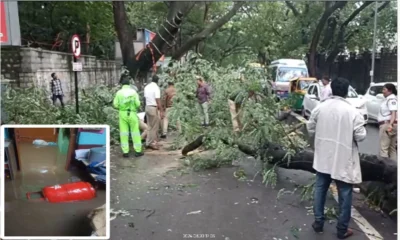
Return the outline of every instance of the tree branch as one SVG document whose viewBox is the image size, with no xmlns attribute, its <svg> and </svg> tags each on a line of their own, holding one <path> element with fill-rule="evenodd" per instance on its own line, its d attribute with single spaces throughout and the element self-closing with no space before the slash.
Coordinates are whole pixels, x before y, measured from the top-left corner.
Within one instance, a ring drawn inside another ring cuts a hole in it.
<svg viewBox="0 0 400 240">
<path fill-rule="evenodd" d="M 359 32 L 360 27 L 351 33 L 349 33 L 346 37 L 346 28 L 351 21 L 358 15 L 368 6 L 374 2 L 365 2 L 365 3 L 353 12 L 341 25 L 334 44 L 335 44 L 333 48 L 327 58 L 326 63 L 330 64 L 334 61 L 337 55 L 342 51 L 346 44 L 355 34 Z M 363 26 L 367 25 L 369 21 L 373 18 L 375 13 L 373 11 L 368 18 L 364 19 L 362 23 Z M 378 9 L 378 13 L 388 6 L 389 2 L 384 2 Z"/>
<path fill-rule="evenodd" d="M 235 2 L 233 8 L 226 14 L 215 22 L 209 25 L 200 32 L 193 37 L 188 40 L 181 48 L 176 51 L 172 57 L 172 59 L 179 60 L 184 54 L 198 43 L 202 41 L 207 38 L 210 34 L 214 32 L 221 27 L 231 19 L 236 13 L 245 3 L 246 2 Z"/>
<path fill-rule="evenodd" d="M 298 17 L 300 14 L 298 10 L 296 8 L 293 3 L 289 1 L 285 1 L 285 2 L 287 6 L 292 12 L 295 17 Z"/>
<path fill-rule="evenodd" d="M 361 11 L 362 11 L 371 4 L 374 2 L 370 1 L 367 1 L 369 2 L 365 2 L 350 15 L 341 25 L 341 28 L 346 27 L 355 17 L 359 15 Z"/>
<path fill-rule="evenodd" d="M 310 51 L 309 62 L 311 72 L 311 76 L 316 76 L 316 71 L 315 60 L 316 52 L 320 37 L 321 37 L 321 33 L 328 19 L 337 9 L 342 8 L 348 3 L 340 0 L 339 2 L 335 2 L 331 7 L 329 2 L 326 2 L 326 6 L 327 6 L 324 12 L 320 18 L 317 26 L 314 32 L 311 44 L 310 43 L 310 48 L 309 53 Z"/>
</svg>

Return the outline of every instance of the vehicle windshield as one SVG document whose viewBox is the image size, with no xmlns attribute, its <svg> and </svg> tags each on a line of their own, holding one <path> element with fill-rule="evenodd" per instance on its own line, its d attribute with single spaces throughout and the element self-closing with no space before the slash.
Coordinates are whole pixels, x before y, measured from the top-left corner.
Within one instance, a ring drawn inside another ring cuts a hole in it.
<svg viewBox="0 0 400 240">
<path fill-rule="evenodd" d="M 358 98 L 358 95 L 353 88 L 350 87 L 349 90 L 347 98 Z"/>
<path fill-rule="evenodd" d="M 315 82 L 309 81 L 304 81 L 300 80 L 298 87 L 299 85 L 299 89 L 304 90 L 306 90 L 310 85 L 314 83 Z"/>
<path fill-rule="evenodd" d="M 277 82 L 288 82 L 292 79 L 298 77 L 308 77 L 308 73 L 306 68 L 287 67 L 280 67 L 279 69 L 278 67 L 277 78 Z"/>
</svg>

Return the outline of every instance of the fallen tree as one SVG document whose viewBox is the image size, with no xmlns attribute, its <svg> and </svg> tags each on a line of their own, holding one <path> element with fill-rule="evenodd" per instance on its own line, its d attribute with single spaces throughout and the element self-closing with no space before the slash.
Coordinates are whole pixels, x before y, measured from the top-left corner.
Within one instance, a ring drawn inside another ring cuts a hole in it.
<svg viewBox="0 0 400 240">
<path fill-rule="evenodd" d="M 231 143 L 225 139 L 221 139 L 222 142 L 228 145 L 237 147 L 242 152 L 255 158 L 260 157 L 264 161 L 282 168 L 289 169 L 302 170 L 314 173 L 313 164 L 314 153 L 312 149 L 299 149 L 293 154 L 288 161 L 287 155 L 288 151 L 283 147 L 277 144 L 269 143 L 265 143 L 262 148 L 256 149 L 240 143 Z M 385 183 L 390 185 L 389 188 L 397 187 L 397 162 L 394 161 L 387 158 L 383 158 L 375 155 L 365 154 L 360 154 L 360 162 L 362 174 L 362 181 L 376 181 Z M 182 150 L 182 154 L 185 155 L 201 146 L 206 138 L 206 135 L 201 135 L 194 141 L 185 146 Z"/>
</svg>

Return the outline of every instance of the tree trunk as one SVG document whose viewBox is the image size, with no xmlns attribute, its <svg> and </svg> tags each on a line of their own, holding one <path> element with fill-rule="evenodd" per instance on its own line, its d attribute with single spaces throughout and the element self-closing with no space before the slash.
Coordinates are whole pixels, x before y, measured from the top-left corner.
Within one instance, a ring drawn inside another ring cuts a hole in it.
<svg viewBox="0 0 400 240">
<path fill-rule="evenodd" d="M 310 73 L 312 77 L 316 77 L 316 64 L 315 59 L 317 51 L 317 48 L 321 34 L 326 23 L 329 17 L 333 14 L 335 10 L 339 8 L 343 8 L 346 4 L 348 2 L 342 1 L 338 2 L 336 2 L 333 6 L 327 7 L 319 20 L 318 24 L 314 32 L 314 34 L 310 45 L 309 54 L 309 61 Z"/>
<path fill-rule="evenodd" d="M 133 43 L 134 36 L 133 33 L 133 28 L 130 26 L 127 14 L 126 13 L 125 2 L 121 1 L 112 1 L 113 8 L 113 12 L 115 27 L 119 41 L 123 60 L 123 65 L 127 66 L 129 70 L 133 69 L 134 63 L 134 56 L 135 58 Z"/>
<path fill-rule="evenodd" d="M 174 40 L 182 22 L 183 17 L 189 13 L 195 3 L 191 2 L 169 2 L 169 11 L 167 15 L 167 18 L 160 27 L 152 41 L 141 51 L 135 55 L 133 44 L 134 29 L 130 26 L 126 12 L 124 2 L 118 1 L 113 3 L 113 9 L 115 26 L 120 44 L 123 57 L 123 62 L 130 72 L 131 77 L 135 78 L 140 73 L 144 74 L 148 72 L 165 52 L 174 46 L 175 42 Z"/>
<path fill-rule="evenodd" d="M 374 2 L 364 2 L 363 5 L 362 5 L 353 12 L 340 26 L 336 39 L 333 44 L 333 47 L 328 56 L 326 61 L 326 65 L 331 65 L 337 56 L 342 50 L 345 45 L 346 45 L 344 37 L 348 24 L 357 16 L 367 7 Z"/>
<path fill-rule="evenodd" d="M 282 148 L 284 147 L 271 143 L 267 143 L 260 149 L 255 149 L 240 143 L 230 143 L 226 140 L 222 139 L 224 143 L 231 146 L 236 145 L 241 152 L 254 157 L 260 156 L 263 161 L 267 161 L 271 164 L 275 164 L 279 167 L 287 169 L 303 170 L 314 173 L 313 164 L 314 153 L 312 149 L 299 149 L 292 158 L 288 162 L 286 158 L 287 151 Z M 397 162 L 387 158 L 383 158 L 375 155 L 364 154 L 360 154 L 360 162 L 363 182 L 372 181 L 382 182 L 389 185 L 394 188 L 397 187 Z M 181 153 L 184 155 L 200 147 L 205 139 L 205 135 L 201 135 L 195 140 L 184 147 Z"/>
<path fill-rule="evenodd" d="M 217 21 L 211 24 L 202 30 L 202 31 L 191 38 L 186 42 L 185 42 L 183 46 L 176 51 L 172 57 L 172 59 L 178 60 L 187 52 L 194 47 L 199 43 L 204 40 L 211 34 L 217 30 L 230 20 L 236 13 L 245 3 L 246 2 L 235 2 L 234 5 L 231 10 Z"/>
</svg>

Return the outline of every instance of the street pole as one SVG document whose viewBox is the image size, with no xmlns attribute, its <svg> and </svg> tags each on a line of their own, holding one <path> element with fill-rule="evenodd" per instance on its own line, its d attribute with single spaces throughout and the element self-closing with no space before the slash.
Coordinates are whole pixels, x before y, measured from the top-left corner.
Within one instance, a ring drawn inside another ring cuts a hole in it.
<svg viewBox="0 0 400 240">
<path fill-rule="evenodd" d="M 74 71 L 75 83 L 75 96 L 76 110 L 76 114 L 79 114 L 79 105 L 78 90 L 78 72 L 76 71 Z M 75 57 L 74 56 L 74 60 L 75 64 L 77 62 L 77 58 Z"/>
<path fill-rule="evenodd" d="M 375 61 L 376 43 L 376 39 L 377 23 L 378 3 L 377 0 L 375 3 L 374 21 L 374 29 L 373 38 L 372 55 L 372 59 L 370 75 L 371 77 L 371 84 L 374 80 L 374 77 Z"/>
</svg>

